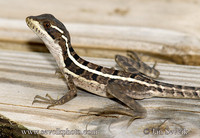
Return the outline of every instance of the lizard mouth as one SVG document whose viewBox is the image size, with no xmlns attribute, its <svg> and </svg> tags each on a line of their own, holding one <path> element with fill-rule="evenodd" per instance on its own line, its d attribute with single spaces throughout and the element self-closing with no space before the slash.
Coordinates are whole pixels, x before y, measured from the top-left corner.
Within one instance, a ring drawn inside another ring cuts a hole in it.
<svg viewBox="0 0 200 138">
<path fill-rule="evenodd" d="M 41 25 L 39 24 L 40 23 L 35 20 L 30 17 L 32 16 L 30 16 L 26 18 L 26 22 L 28 27 L 40 37 L 45 37 L 44 33 L 42 33 Z"/>
</svg>

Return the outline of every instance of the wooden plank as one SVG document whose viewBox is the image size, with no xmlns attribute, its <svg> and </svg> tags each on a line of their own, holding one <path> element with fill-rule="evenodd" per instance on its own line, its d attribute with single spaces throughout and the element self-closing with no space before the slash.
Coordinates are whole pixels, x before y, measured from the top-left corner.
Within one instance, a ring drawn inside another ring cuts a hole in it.
<svg viewBox="0 0 200 138">
<path fill-rule="evenodd" d="M 1 8 L 0 17 L 14 19 L 23 19 L 27 16 L 32 15 L 37 15 L 43 13 L 52 13 L 57 17 L 65 22 L 78 23 L 100 24 L 104 24 L 130 26 L 141 26 L 153 28 L 159 28 L 173 30 L 195 34 L 199 34 L 198 27 L 199 29 L 199 18 L 195 18 L 200 14 L 199 4 L 199 0 L 192 1 L 184 0 L 172 0 L 168 1 L 152 0 L 126 0 L 126 2 L 123 0 L 118 0 L 117 2 L 114 0 L 100 0 L 102 1 L 94 0 L 75 1 L 73 0 L 60 0 L 59 2 L 55 1 L 43 0 L 35 0 L 28 3 L 26 0 L 17 0 L 19 1 L 12 0 L 7 1 L 0 1 Z M 26 3 L 26 6 L 23 5 Z"/>
<path fill-rule="evenodd" d="M 97 96 L 81 90 L 78 91 L 78 95 L 72 100 L 64 105 L 53 107 L 50 110 L 46 109 L 46 105 L 38 104 L 32 105 L 33 97 L 38 94 L 43 96 L 48 93 L 55 98 L 61 97 L 67 90 L 64 80 L 56 77 L 54 73 L 56 68 L 56 64 L 52 57 L 48 54 L 24 52 L 0 51 L 0 114 L 1 114 L 33 130 L 54 130 L 58 129 L 63 130 L 77 130 L 84 131 L 86 129 L 99 134 L 89 135 L 83 135 L 86 136 L 108 137 L 121 136 L 125 137 L 160 136 L 166 136 L 170 135 L 171 137 L 184 136 L 199 136 L 200 120 L 199 121 L 200 109 L 200 100 L 160 98 L 154 98 L 142 100 L 138 100 L 139 103 L 147 109 L 147 117 L 144 119 L 137 119 L 127 128 L 127 124 L 130 119 L 130 117 L 116 115 L 113 117 L 109 116 L 105 117 L 92 115 L 87 115 L 87 111 L 82 111 L 82 109 L 97 108 L 104 108 L 107 106 L 112 105 L 121 106 L 120 104 L 110 99 Z M 161 73 L 159 80 L 165 82 L 184 85 L 195 86 L 199 86 L 200 82 L 200 67 L 194 66 L 168 65 L 159 63 L 157 68 Z M 109 59 L 89 58 L 85 58 L 88 60 L 101 65 L 109 67 L 116 66 L 115 62 Z M 174 135 L 175 130 L 183 131 Z M 53 137 L 56 135 L 50 134 L 44 136 Z M 172 130 L 169 135 L 167 132 L 168 129 Z M 79 134 L 75 136 L 81 137 Z M 72 137 L 74 135 L 68 135 Z"/>
<path fill-rule="evenodd" d="M 124 56 L 128 50 L 138 51 L 157 58 L 156 60 L 159 61 L 162 59 L 165 61 L 178 63 L 182 64 L 199 65 L 200 63 L 198 59 L 200 56 L 200 40 L 197 36 L 179 32 L 172 31 L 168 30 L 147 28 L 143 27 L 119 26 L 100 25 L 84 24 L 75 24 L 77 23 L 69 24 L 69 23 L 64 25 L 66 25 L 72 37 L 72 43 L 77 50 L 80 55 L 87 56 L 93 53 L 93 55 L 100 57 L 104 56 L 105 57 L 114 58 L 114 54 L 115 55 L 122 52 Z M 0 38 L 1 42 L 0 48 L 5 49 L 16 49 L 16 43 L 20 46 L 19 50 L 23 49 L 21 44 L 24 43 L 24 49 L 27 49 L 27 46 L 30 46 L 29 50 L 40 51 L 42 44 L 41 40 L 26 26 L 25 21 L 21 20 L 14 20 L 0 19 Z M 105 54 L 101 55 L 103 51 Z M 31 46 L 30 44 L 35 44 Z M 47 51 L 45 47 L 45 51 Z"/>
<path fill-rule="evenodd" d="M 115 54 L 119 53 L 125 55 L 125 51 L 128 49 L 140 52 L 148 56 L 147 58 L 143 58 L 144 61 L 154 61 L 192 65 L 199 65 L 199 30 L 199 17 L 198 19 L 200 9 L 198 5 L 200 0 L 191 1 L 185 0 L 178 1 L 176 0 L 167 1 L 153 0 L 126 0 L 126 3 L 122 0 L 115 1 L 113 0 L 108 1 L 104 0 L 99 1 L 95 0 L 86 0 L 79 2 L 72 0 L 60 0 L 60 2 L 43 0 L 44 1 L 36 0 L 28 3 L 24 0 L 16 1 L 11 0 L 7 1 L 0 1 L 1 8 L 0 17 L 6 19 L 17 19 L 15 20 L 8 20 L 8 23 L 1 20 L 0 24 L 4 26 L 0 28 L 0 49 L 16 49 L 22 51 L 38 51 L 47 52 L 47 49 L 42 45 L 35 44 L 29 45 L 32 42 L 41 42 L 30 34 L 21 31 L 20 27 L 26 30 L 24 20 L 28 15 L 37 15 L 43 13 L 51 13 L 67 24 L 66 24 L 72 34 L 73 41 L 72 42 L 77 49 L 78 53 L 83 56 L 113 58 Z M 25 39 L 29 41 L 25 44 L 20 42 Z M 23 25 L 17 21 L 19 20 L 23 21 Z M 14 42 L 8 44 L 8 40 Z M 25 2 L 27 6 L 23 6 Z"/>
</svg>

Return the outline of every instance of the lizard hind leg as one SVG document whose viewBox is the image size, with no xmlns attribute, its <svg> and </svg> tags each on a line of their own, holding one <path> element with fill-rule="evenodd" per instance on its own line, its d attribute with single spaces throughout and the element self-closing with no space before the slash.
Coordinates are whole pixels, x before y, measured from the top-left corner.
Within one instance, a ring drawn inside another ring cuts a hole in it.
<svg viewBox="0 0 200 138">
<path fill-rule="evenodd" d="M 158 78 L 160 74 L 161 73 L 157 70 L 155 68 L 157 64 L 157 62 L 154 63 L 153 67 L 151 67 L 143 62 L 134 51 L 127 51 L 127 55 L 132 58 L 129 60 L 135 60 L 139 63 L 136 64 L 140 64 L 138 71 L 142 73 L 147 76 L 148 76 L 152 78 Z"/>
<path fill-rule="evenodd" d="M 146 115 L 146 109 L 143 107 L 131 97 L 126 94 L 123 90 L 123 88 L 119 83 L 113 82 L 109 82 L 106 88 L 107 92 L 112 95 L 112 96 L 116 98 L 130 108 L 130 109 L 134 115 L 132 116 L 140 116 L 140 118 L 144 118 Z"/>
<path fill-rule="evenodd" d="M 128 54 L 131 58 L 128 58 L 124 56 L 120 55 L 116 55 L 115 58 L 116 63 L 122 68 L 126 71 L 132 73 L 139 73 L 139 72 L 146 76 L 153 78 L 157 78 L 160 74 L 158 70 L 155 69 L 156 62 L 153 67 L 151 67 L 143 62 L 144 61 L 141 61 L 135 52 L 131 51 L 129 51 Z"/>
<path fill-rule="evenodd" d="M 125 105 L 126 105 L 126 109 L 125 107 L 121 105 L 121 108 L 119 105 L 115 105 L 107 106 L 103 108 L 90 108 L 86 110 L 87 109 L 80 110 L 83 111 L 88 111 L 87 115 L 88 114 L 90 115 L 103 116 L 112 115 L 114 114 L 123 115 L 131 117 L 131 119 L 128 124 L 129 124 L 128 126 L 136 119 L 141 118 L 145 118 L 146 116 L 146 109 L 143 107 L 132 98 L 130 96 L 126 95 L 122 89 L 120 89 L 121 85 L 115 82 L 111 83 L 113 82 L 107 84 L 106 91 L 115 98 L 121 102 Z"/>
</svg>

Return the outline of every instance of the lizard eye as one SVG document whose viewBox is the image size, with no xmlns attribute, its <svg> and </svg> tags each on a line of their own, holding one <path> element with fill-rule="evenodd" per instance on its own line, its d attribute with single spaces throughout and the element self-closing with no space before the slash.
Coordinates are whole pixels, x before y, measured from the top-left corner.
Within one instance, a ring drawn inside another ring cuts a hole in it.
<svg viewBox="0 0 200 138">
<path fill-rule="evenodd" d="M 45 28 L 48 28 L 52 25 L 48 22 L 44 22 L 43 25 Z"/>
</svg>

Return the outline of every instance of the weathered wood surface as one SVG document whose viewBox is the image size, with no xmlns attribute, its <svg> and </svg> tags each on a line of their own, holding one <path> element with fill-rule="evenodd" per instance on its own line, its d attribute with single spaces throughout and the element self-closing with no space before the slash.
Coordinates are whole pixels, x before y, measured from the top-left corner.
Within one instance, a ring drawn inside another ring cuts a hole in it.
<svg viewBox="0 0 200 138">
<path fill-rule="evenodd" d="M 200 39 L 194 35 L 190 35 L 190 34 L 172 31 L 160 29 L 145 28 L 145 27 L 118 26 L 83 24 L 75 24 L 77 23 L 69 24 L 69 23 L 64 25 L 66 25 L 72 37 L 72 43 L 75 48 L 80 55 L 86 56 L 107 57 L 114 58 L 114 54 L 124 54 L 125 56 L 127 50 L 138 51 L 157 58 L 156 60 L 161 62 L 164 61 L 179 63 L 184 64 L 193 64 L 197 65 L 200 64 L 200 60 L 198 60 L 200 57 Z M 47 51 L 42 42 L 27 26 L 24 20 L 14 20 L 0 19 L 0 49 L 8 49 L 36 51 Z"/>
<path fill-rule="evenodd" d="M 13 0 L 4 1 L 0 1 L 1 8 L 0 11 L 0 22 L 1 26 L 0 31 L 0 49 L 11 49 L 35 51 L 47 51 L 44 46 L 34 44 L 30 45 L 22 43 L 24 42 L 38 42 L 34 34 L 29 32 L 24 22 L 25 18 L 30 15 L 37 15 L 43 13 L 50 13 L 55 15 L 59 19 L 65 23 L 72 36 L 72 43 L 77 50 L 82 56 L 105 57 L 113 58 L 116 53 L 125 54 L 126 49 L 133 50 L 158 58 L 157 60 L 163 59 L 162 61 L 174 62 L 179 64 L 200 65 L 200 43 L 199 22 L 200 10 L 199 6 L 200 0 L 191 1 L 185 0 L 178 1 L 176 0 L 165 1 L 155 0 L 118 0 L 117 2 L 114 0 L 100 0 L 102 1 L 94 0 L 75 1 L 73 0 L 64 1 L 66 0 L 55 1 L 43 0 L 36 0 L 29 2 L 22 0 L 17 1 Z M 5 21 L 2 19 L 17 19 Z M 148 61 L 151 59 L 143 59 Z"/>
<path fill-rule="evenodd" d="M 68 0 L 51 1 L 47 0 L 36 0 L 28 2 L 28 4 L 26 0 L 1 0 L 0 3 L 1 7 L 0 11 L 0 17 L 5 18 L 16 19 L 20 19 L 22 20 L 26 17 L 30 15 L 37 15 L 43 13 L 51 13 L 53 14 L 64 22 L 67 22 L 97 24 L 124 25 L 122 26 L 138 26 L 152 28 L 159 28 L 173 30 L 195 34 L 199 34 L 199 20 L 200 10 L 199 6 L 200 4 L 200 0 L 169 0 L 171 1 L 163 0 L 113 0 L 84 0 L 80 1 Z"/>
<path fill-rule="evenodd" d="M 0 51 L 0 114 L 1 114 L 33 130 L 54 130 L 58 129 L 63 130 L 78 130 L 83 131 L 87 129 L 98 133 L 95 137 L 109 137 L 113 136 L 134 137 L 140 137 L 144 136 L 149 137 L 168 137 L 166 136 L 175 137 L 179 137 L 184 136 L 188 137 L 193 136 L 200 136 L 200 100 L 179 99 L 161 98 L 155 98 L 142 100 L 138 100 L 139 103 L 147 109 L 147 117 L 144 119 L 137 119 L 127 128 L 127 124 L 130 119 L 130 117 L 114 115 L 116 117 L 104 117 L 92 115 L 87 115 L 87 111 L 81 111 L 82 109 L 97 108 L 103 108 L 110 105 L 122 106 L 118 103 L 109 99 L 100 97 L 81 90 L 78 91 L 78 95 L 72 100 L 64 105 L 53 107 L 48 110 L 44 104 L 31 104 L 35 95 L 40 95 L 44 96 L 48 92 L 52 97 L 56 98 L 60 97 L 68 90 L 64 80 L 55 76 L 55 70 L 57 67 L 55 62 L 49 54 L 25 52 Z M 161 73 L 159 80 L 165 82 L 184 85 L 195 86 L 200 86 L 200 67 L 162 64 L 158 63 L 157 68 Z M 88 60 L 101 65 L 111 67 L 116 66 L 114 60 L 89 58 L 85 58 Z M 144 135 L 144 130 L 147 134 L 150 129 L 154 130 L 154 132 L 149 134 Z M 176 130 L 182 130 L 182 133 L 172 134 L 172 130 L 175 133 Z M 165 130 L 172 129 L 171 133 L 169 135 Z M 83 137 L 91 137 L 95 135 L 85 135 Z M 55 137 L 55 135 L 44 135 L 50 137 Z M 160 132 L 156 131 L 160 127 Z M 164 130 L 167 134 L 163 134 Z M 82 137 L 77 135 L 75 136 Z"/>
</svg>

